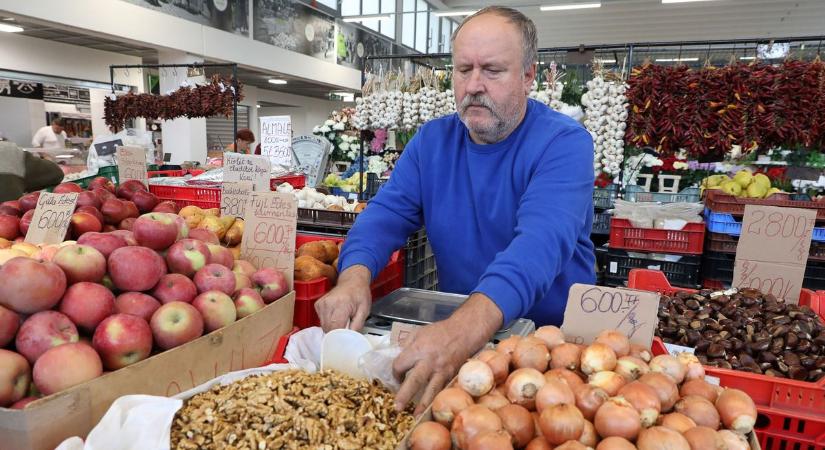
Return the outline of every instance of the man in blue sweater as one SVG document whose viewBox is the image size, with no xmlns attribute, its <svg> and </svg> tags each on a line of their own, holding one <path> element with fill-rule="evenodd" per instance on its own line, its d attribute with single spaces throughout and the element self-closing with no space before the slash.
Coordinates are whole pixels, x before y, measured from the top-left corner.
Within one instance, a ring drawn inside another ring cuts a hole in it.
<svg viewBox="0 0 825 450">
<path fill-rule="evenodd" d="M 569 287 L 574 283 L 595 283 L 593 247 L 589 237 L 592 223 L 593 143 L 590 134 L 573 120 L 527 97 L 536 74 L 536 30 L 532 21 L 519 12 L 508 8 L 488 7 L 465 20 L 453 36 L 453 82 L 458 113 L 426 123 L 407 145 L 390 179 L 355 222 L 340 256 L 340 275 L 337 286 L 315 304 L 324 329 L 362 328 L 371 306 L 370 283 L 396 249 L 403 247 L 409 235 L 424 225 L 436 257 L 440 286 L 443 291 L 470 295 L 467 301 L 449 318 L 419 330 L 392 365 L 396 375 L 405 380 L 396 398 L 400 409 L 423 390 L 419 413 L 452 377 L 464 361 L 483 346 L 502 325 L 522 316 L 534 320 L 538 326 L 562 322 Z"/>
</svg>

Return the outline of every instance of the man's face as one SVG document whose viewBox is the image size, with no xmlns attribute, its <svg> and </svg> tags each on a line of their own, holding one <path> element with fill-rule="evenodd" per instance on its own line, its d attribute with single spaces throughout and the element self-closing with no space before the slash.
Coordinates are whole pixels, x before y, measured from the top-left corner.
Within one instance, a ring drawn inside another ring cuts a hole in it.
<svg viewBox="0 0 825 450">
<path fill-rule="evenodd" d="M 535 76 L 535 66 L 525 72 L 523 64 L 524 49 L 520 30 L 504 18 L 495 14 L 485 14 L 472 19 L 462 27 L 453 44 L 453 85 L 459 117 L 468 128 L 474 139 L 486 143 L 494 143 L 502 140 L 515 128 L 522 118 L 531 84 Z"/>
<path fill-rule="evenodd" d="M 64 130 L 64 129 L 62 125 L 52 124 L 52 128 L 55 134 L 61 134 Z"/>
</svg>

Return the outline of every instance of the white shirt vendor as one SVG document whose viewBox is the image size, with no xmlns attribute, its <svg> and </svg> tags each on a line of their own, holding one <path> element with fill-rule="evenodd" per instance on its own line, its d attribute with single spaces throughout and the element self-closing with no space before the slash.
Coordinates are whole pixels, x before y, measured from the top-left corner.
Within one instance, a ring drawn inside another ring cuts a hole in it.
<svg viewBox="0 0 825 450">
<path fill-rule="evenodd" d="M 37 148 L 52 149 L 58 148 L 59 149 L 65 148 L 65 141 L 67 137 L 62 125 L 62 121 L 59 119 L 54 119 L 51 125 L 44 126 L 37 131 L 32 139 L 32 146 Z"/>
</svg>

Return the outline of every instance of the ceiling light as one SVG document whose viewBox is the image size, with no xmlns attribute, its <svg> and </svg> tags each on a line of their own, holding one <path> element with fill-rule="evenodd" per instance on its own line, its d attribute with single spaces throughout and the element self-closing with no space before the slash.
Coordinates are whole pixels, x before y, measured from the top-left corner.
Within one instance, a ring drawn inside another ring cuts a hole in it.
<svg viewBox="0 0 825 450">
<path fill-rule="evenodd" d="M 287 80 L 281 79 L 270 79 L 267 81 L 271 84 L 278 85 L 283 85 L 287 84 Z"/>
<path fill-rule="evenodd" d="M 806 45 L 803 43 L 802 45 L 801 43 L 800 50 L 805 50 Z"/>
<path fill-rule="evenodd" d="M 330 93 L 332 97 L 337 97 L 337 99 L 343 102 L 347 102 L 350 103 L 355 101 L 355 94 L 351 92 L 341 91 L 335 91 Z"/>
<path fill-rule="evenodd" d="M 261 108 L 261 105 L 256 105 L 256 108 Z"/>
<path fill-rule="evenodd" d="M 615 64 L 617 60 L 613 59 L 596 59 L 595 62 L 603 64 Z"/>
<path fill-rule="evenodd" d="M 464 10 L 462 11 L 447 11 L 435 12 L 434 15 L 438 17 L 445 17 L 464 16 L 468 16 L 474 14 L 479 11 L 475 10 Z"/>
<path fill-rule="evenodd" d="M 717 0 L 662 0 L 662 4 L 680 3 L 698 2 L 715 1 Z"/>
<path fill-rule="evenodd" d="M 372 19 L 379 20 L 387 20 L 391 19 L 391 14 L 374 14 L 372 15 L 353 16 L 341 18 L 345 22 L 359 22 Z"/>
<path fill-rule="evenodd" d="M 55 158 L 64 159 L 70 159 L 74 157 L 74 155 L 70 154 L 59 154 L 61 155 L 56 155 Z"/>
<path fill-rule="evenodd" d="M 741 60 L 754 60 L 757 59 L 753 56 L 744 56 L 739 58 Z"/>
<path fill-rule="evenodd" d="M 0 24 L 0 32 L 8 32 L 10 33 L 21 32 L 25 30 L 21 27 L 13 25 L 4 24 Z"/>
<path fill-rule="evenodd" d="M 656 62 L 695 62 L 699 60 L 699 58 L 666 58 L 662 59 L 656 59 Z"/>
<path fill-rule="evenodd" d="M 601 8 L 601 2 L 597 2 L 595 3 L 578 3 L 574 4 L 554 5 L 541 6 L 540 9 L 542 11 L 551 11 L 574 10 L 578 9 Z"/>
</svg>

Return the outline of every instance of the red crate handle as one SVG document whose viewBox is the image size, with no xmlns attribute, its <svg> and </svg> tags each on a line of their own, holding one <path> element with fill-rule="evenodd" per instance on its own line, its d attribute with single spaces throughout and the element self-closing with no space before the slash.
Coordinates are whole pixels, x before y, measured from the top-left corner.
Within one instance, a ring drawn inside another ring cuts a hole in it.
<svg viewBox="0 0 825 450">
<path fill-rule="evenodd" d="M 263 365 L 278 364 L 286 364 L 290 362 L 285 359 L 284 354 L 289 341 L 290 337 L 297 333 L 300 329 L 298 327 L 294 327 L 290 332 L 280 337 L 276 350 L 271 359 Z"/>
</svg>

